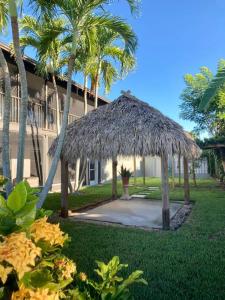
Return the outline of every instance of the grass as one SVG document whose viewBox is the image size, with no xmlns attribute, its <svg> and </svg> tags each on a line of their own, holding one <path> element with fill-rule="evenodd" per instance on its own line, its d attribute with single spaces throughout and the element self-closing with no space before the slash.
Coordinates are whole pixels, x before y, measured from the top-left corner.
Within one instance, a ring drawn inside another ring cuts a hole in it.
<svg viewBox="0 0 225 300">
<path fill-rule="evenodd" d="M 106 183 L 106 184 L 95 186 L 90 186 L 85 188 L 81 190 L 79 194 L 69 194 L 69 209 L 77 209 L 90 204 L 94 204 L 104 200 L 111 199 L 111 183 Z M 50 209 L 54 211 L 60 210 L 60 193 L 49 193 L 49 194 L 45 203 L 44 206 L 46 209 Z M 137 186 L 131 186 L 129 189 L 130 194 L 135 194 L 142 191 L 146 190 L 146 186 L 143 186 L 143 178 L 137 178 Z M 181 194 L 183 193 L 183 189 L 178 187 L 170 192 L 170 198 L 173 200 L 181 200 L 182 198 Z M 160 187 L 160 180 L 157 178 L 146 178 L 146 185 L 149 186 L 156 186 Z M 149 192 L 148 198 L 161 199 L 161 195 L 160 191 Z M 118 181 L 118 196 L 122 195 L 122 186 L 121 181 Z M 204 182 L 201 182 L 201 186 L 210 184 L 206 179 Z M 131 178 L 130 183 L 131 185 L 134 184 L 134 178 Z M 177 180 L 176 178 L 176 183 L 178 183 Z"/>
<path fill-rule="evenodd" d="M 95 186 L 90 186 L 80 191 L 79 195 L 75 194 L 69 194 L 69 209 L 76 209 L 89 204 L 93 204 L 105 200 L 110 199 L 111 195 L 111 183 L 106 183 L 106 184 Z M 47 209 L 51 209 L 55 211 L 60 210 L 60 193 L 50 193 L 48 196 L 44 206 Z M 138 187 L 130 187 L 130 193 L 137 193 L 145 188 L 142 183 L 142 178 L 137 178 Z M 161 184 L 157 178 L 150 178 L 145 182 L 153 186 L 158 186 Z M 122 186 L 121 181 L 118 181 L 118 194 L 121 195 L 122 193 Z M 135 183 L 133 177 L 130 182 L 131 184 Z"/>
<path fill-rule="evenodd" d="M 84 271 L 90 276 L 94 276 L 95 259 L 106 261 L 115 255 L 119 256 L 122 262 L 130 264 L 126 274 L 136 269 L 144 270 L 144 277 L 149 283 L 148 287 L 137 285 L 132 288 L 135 299 L 161 299 L 165 300 L 178 299 L 224 299 L 225 295 L 225 192 L 214 180 L 203 180 L 198 182 L 198 187 L 192 187 L 191 198 L 195 204 L 193 210 L 186 223 L 177 232 L 150 232 L 141 230 L 97 225 L 67 221 L 62 222 L 63 229 L 70 234 L 72 240 L 65 253 L 76 261 L 79 271 Z M 70 206 L 79 207 L 86 202 L 93 202 L 110 195 L 110 185 L 95 188 L 93 187 L 85 189 L 83 197 L 70 198 Z M 183 189 L 175 188 L 170 194 L 171 199 L 181 200 L 183 196 Z M 147 179 L 153 185 L 160 185 L 159 179 Z M 151 193 L 152 198 L 160 199 L 160 191 Z M 50 198 L 48 204 L 50 206 Z"/>
</svg>

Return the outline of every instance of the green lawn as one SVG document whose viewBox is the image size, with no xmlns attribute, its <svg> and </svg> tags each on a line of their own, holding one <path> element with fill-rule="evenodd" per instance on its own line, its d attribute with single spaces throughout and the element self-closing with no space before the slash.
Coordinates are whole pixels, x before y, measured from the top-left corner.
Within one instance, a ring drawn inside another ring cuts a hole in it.
<svg viewBox="0 0 225 300">
<path fill-rule="evenodd" d="M 111 183 L 106 183 L 106 184 L 95 186 L 88 187 L 81 190 L 79 194 L 80 195 L 74 194 L 69 195 L 69 209 L 75 209 L 80 208 L 87 205 L 96 203 L 111 198 Z M 147 186 L 160 186 L 160 180 L 157 178 L 146 178 L 146 186 L 143 187 L 143 178 L 137 178 L 137 185 L 129 188 L 129 193 L 134 194 L 146 190 L 146 187 Z M 55 211 L 60 210 L 60 193 L 50 193 L 44 205 L 45 209 L 50 209 Z M 178 187 L 170 192 L 170 196 L 172 200 L 179 200 L 183 199 L 182 192 L 183 194 L 183 189 Z M 149 198 L 161 199 L 160 191 L 158 191 L 149 193 Z M 205 180 L 201 182 L 201 187 L 213 185 L 209 180 Z M 118 181 L 118 194 L 121 195 L 122 193 L 122 186 L 121 181 Z M 134 184 L 134 180 L 135 179 L 131 178 L 130 183 L 131 185 Z M 175 183 L 178 183 L 177 178 Z"/>
<path fill-rule="evenodd" d="M 78 269 L 84 271 L 89 275 L 93 276 L 94 263 L 95 259 L 107 261 L 114 255 L 118 255 L 122 262 L 129 264 L 128 272 L 137 269 L 143 270 L 145 279 L 150 283 L 148 287 L 137 285 L 133 287 L 134 299 L 205 299 L 225 299 L 225 191 L 220 188 L 217 183 L 211 180 L 198 181 L 198 188 L 192 187 L 191 198 L 195 204 L 193 210 L 186 223 L 177 232 L 151 232 L 141 230 L 97 225 L 66 221 L 61 222 L 63 229 L 71 235 L 72 241 L 64 252 L 76 261 Z M 83 197 L 70 198 L 70 205 L 76 208 L 87 202 L 95 202 L 110 195 L 110 185 L 85 189 Z M 181 188 L 177 188 L 170 193 L 171 199 L 182 200 L 183 192 Z M 51 203 L 54 199 L 54 208 L 58 208 L 58 197 L 51 196 L 48 200 L 47 207 L 51 207 Z M 147 179 L 153 185 L 159 185 L 159 179 Z M 150 197 L 160 199 L 160 192 L 153 192 Z"/>
<path fill-rule="evenodd" d="M 106 184 L 95 186 L 93 186 L 82 189 L 78 195 L 75 194 L 69 195 L 69 208 L 72 209 L 80 208 L 81 207 L 89 204 L 93 204 L 103 200 L 110 199 L 111 195 L 111 183 L 106 183 Z M 51 209 L 55 211 L 60 209 L 60 194 L 58 193 L 50 193 L 45 203 L 45 208 L 47 209 Z M 130 190 L 131 193 L 135 193 L 144 189 L 143 182 L 142 178 L 137 178 L 138 187 L 131 187 Z M 156 178 L 147 178 L 146 183 L 152 186 L 158 186 L 160 185 L 160 181 Z M 122 188 L 121 181 L 118 181 L 118 194 L 121 195 L 122 193 Z M 132 178 L 130 182 L 132 184 L 134 183 L 134 179 Z"/>
</svg>

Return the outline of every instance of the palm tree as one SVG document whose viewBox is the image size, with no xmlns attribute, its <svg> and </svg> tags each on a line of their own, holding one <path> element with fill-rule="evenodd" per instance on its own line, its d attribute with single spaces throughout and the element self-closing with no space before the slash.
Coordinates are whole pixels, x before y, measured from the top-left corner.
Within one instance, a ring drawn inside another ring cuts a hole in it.
<svg viewBox="0 0 225 300">
<path fill-rule="evenodd" d="M 15 53 L 16 61 L 18 68 L 20 77 L 21 93 L 20 113 L 19 122 L 18 150 L 17 153 L 17 170 L 16 181 L 18 182 L 23 179 L 24 159 L 25 138 L 26 130 L 27 107 L 28 103 L 28 92 L 27 83 L 26 72 L 20 47 L 19 31 L 17 5 L 16 0 L 8 0 L 8 9 L 9 17 L 11 22 L 11 26 L 13 39 L 13 44 Z"/>
<path fill-rule="evenodd" d="M 34 17 L 27 16 L 22 19 L 21 23 L 21 27 L 23 35 L 20 39 L 21 46 L 25 47 L 29 46 L 33 47 L 36 51 L 36 58 L 38 62 L 38 72 L 39 72 L 47 77 L 51 74 L 55 94 L 56 104 L 56 120 L 57 136 L 60 132 L 60 114 L 59 99 L 58 88 L 56 82 L 56 76 L 60 74 L 65 63 L 65 58 L 61 56 L 66 50 L 64 40 L 60 36 L 64 30 L 64 20 L 61 18 L 49 18 L 45 16 L 37 20 Z"/>
<path fill-rule="evenodd" d="M 108 28 L 99 28 L 97 34 L 98 38 L 96 54 L 96 61 L 92 68 L 92 88 L 94 88 L 95 94 L 95 108 L 99 107 L 98 106 L 98 93 L 101 77 L 107 94 L 110 89 L 112 84 L 115 80 L 125 76 L 128 72 L 134 68 L 135 64 L 134 51 L 135 53 L 136 45 L 131 49 L 128 44 L 135 42 L 136 38 L 132 30 L 128 24 L 124 23 L 124 31 L 122 34 L 114 31 Z M 119 73 L 114 65 L 119 63 L 120 67 Z M 123 43 L 123 46 L 117 46 L 121 43 Z M 126 36 L 122 35 L 126 32 Z"/>
<path fill-rule="evenodd" d="M 6 190 L 7 196 L 11 191 L 12 187 L 11 178 L 10 161 L 9 150 L 9 128 L 10 118 L 11 96 L 11 84 L 10 75 L 6 59 L 5 58 L 2 50 L 0 47 L 0 65 L 3 72 L 4 79 L 5 95 L 4 101 L 3 122 L 2 147 L 2 157 L 3 175 L 9 179 L 7 184 L 6 186 Z M 8 21 L 7 11 L 7 7 L 3 1 L 1 1 L 0 4 L 0 31 L 2 32 L 7 25 Z"/>
<path fill-rule="evenodd" d="M 64 107 L 63 120 L 54 157 L 53 158 L 48 177 L 44 187 L 40 195 L 40 199 L 38 205 L 40 207 L 42 206 L 47 195 L 52 185 L 57 168 L 58 163 L 60 159 L 66 128 L 68 121 L 68 115 L 70 106 L 72 79 L 72 77 L 74 70 L 74 63 L 76 56 L 76 51 L 82 36 L 86 36 L 90 40 L 91 29 L 97 26 L 105 26 L 125 36 L 129 33 L 124 32 L 124 22 L 119 18 L 113 17 L 104 13 L 100 15 L 94 14 L 95 10 L 108 2 L 105 0 L 82 0 L 78 1 L 74 0 L 70 0 L 66 1 L 62 0 L 55 0 L 44 4 L 44 9 L 46 9 L 46 5 L 56 13 L 63 16 L 66 20 L 66 32 L 71 45 L 71 50 L 68 59 L 67 75 L 68 79 L 67 84 L 67 93 Z M 136 46 L 136 39 L 133 39 L 127 46 L 131 49 Z M 133 10 L 135 7 L 136 1 L 130 0 L 128 2 Z M 46 1 L 41 1 L 42 4 Z"/>
<path fill-rule="evenodd" d="M 225 83 L 225 66 L 223 61 L 221 64 L 219 62 L 217 73 L 211 81 L 205 91 L 202 97 L 199 108 L 202 110 L 208 111 L 207 110 L 210 104 L 214 98 L 218 93 Z"/>
</svg>

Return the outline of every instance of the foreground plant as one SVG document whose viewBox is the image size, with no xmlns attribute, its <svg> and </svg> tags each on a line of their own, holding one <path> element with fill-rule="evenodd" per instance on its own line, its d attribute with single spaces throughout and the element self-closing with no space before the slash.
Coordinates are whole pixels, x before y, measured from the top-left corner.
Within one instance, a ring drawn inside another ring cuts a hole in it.
<svg viewBox="0 0 225 300">
<path fill-rule="evenodd" d="M 115 257 L 107 264 L 101 262 L 97 262 L 98 267 L 95 271 L 101 279 L 98 281 L 94 281 L 88 278 L 84 272 L 78 273 L 75 263 L 67 257 L 62 254 L 62 249 L 69 240 L 68 235 L 61 231 L 59 224 L 52 224 L 48 222 L 49 211 L 35 209 L 38 198 L 38 190 L 31 188 L 27 182 L 18 183 L 6 201 L 1 195 L 0 198 L 0 299 L 25 300 L 30 299 L 37 300 L 47 299 L 47 300 L 70 299 L 100 299 L 131 299 L 131 295 L 129 291 L 129 286 L 134 283 L 141 283 L 146 284 L 145 280 L 141 278 L 143 271 L 134 271 L 126 280 L 117 273 L 128 266 L 120 263 L 119 258 Z"/>
</svg>

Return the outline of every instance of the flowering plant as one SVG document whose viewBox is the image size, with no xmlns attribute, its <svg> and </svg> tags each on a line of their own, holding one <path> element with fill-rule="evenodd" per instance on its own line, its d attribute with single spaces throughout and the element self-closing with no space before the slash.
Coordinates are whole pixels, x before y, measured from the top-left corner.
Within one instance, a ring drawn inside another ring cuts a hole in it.
<svg viewBox="0 0 225 300">
<path fill-rule="evenodd" d="M 125 280 L 117 275 L 120 270 L 126 266 L 119 263 L 119 257 L 114 257 L 107 265 L 101 262 L 97 262 L 98 268 L 96 272 L 101 278 L 101 282 L 96 282 L 87 278 L 87 274 L 77 272 L 76 264 L 70 259 L 60 252 L 69 239 L 68 235 L 61 231 L 59 224 L 52 224 L 48 222 L 49 211 L 35 209 L 38 198 L 37 190 L 31 188 L 26 181 L 17 184 L 7 200 L 0 196 L 0 299 L 25 300 L 40 300 L 44 299 L 48 300 L 71 299 L 77 300 L 94 299 L 129 299 L 129 291 L 128 286 L 133 283 L 138 282 L 147 283 L 141 277 L 142 271 L 135 271 Z"/>
</svg>

